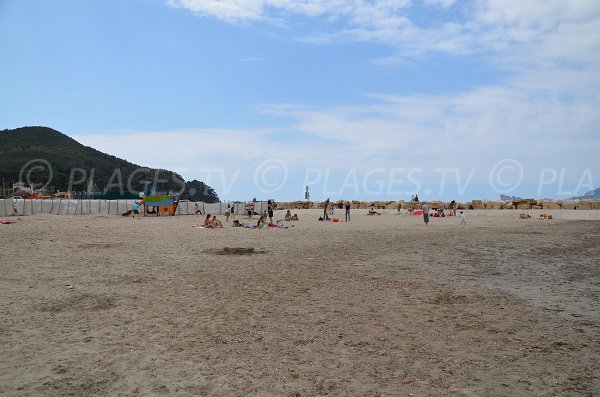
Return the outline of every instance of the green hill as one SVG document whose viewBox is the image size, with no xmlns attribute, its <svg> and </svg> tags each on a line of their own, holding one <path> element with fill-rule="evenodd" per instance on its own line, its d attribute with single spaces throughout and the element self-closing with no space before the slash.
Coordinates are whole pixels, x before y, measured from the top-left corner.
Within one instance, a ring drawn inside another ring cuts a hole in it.
<svg viewBox="0 0 600 397">
<path fill-rule="evenodd" d="M 171 171 L 140 166 L 81 144 L 61 132 L 45 127 L 24 127 L 15 129 L 0 131 L 0 176 L 9 188 L 13 182 L 21 181 L 34 184 L 37 188 L 45 185 L 48 190 L 65 191 L 69 188 L 74 191 L 87 191 L 89 186 L 95 186 L 94 190 L 121 197 L 139 192 L 147 192 L 154 185 L 157 191 L 163 193 L 180 191 L 184 180 L 181 176 Z M 200 201 L 215 202 L 219 200 L 214 190 L 200 181 L 187 182 L 190 199 Z"/>
</svg>

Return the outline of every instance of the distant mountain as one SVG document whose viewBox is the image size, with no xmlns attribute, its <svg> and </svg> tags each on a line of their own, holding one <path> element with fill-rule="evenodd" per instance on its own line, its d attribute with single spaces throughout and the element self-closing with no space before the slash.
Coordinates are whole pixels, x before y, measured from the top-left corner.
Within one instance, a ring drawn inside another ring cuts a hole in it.
<svg viewBox="0 0 600 397">
<path fill-rule="evenodd" d="M 511 201 L 524 200 L 520 197 L 514 196 L 509 196 L 501 194 L 500 196 L 500 200 L 503 201 Z"/>
<path fill-rule="evenodd" d="M 61 191 L 70 188 L 74 191 L 87 191 L 89 187 L 94 186 L 93 190 L 120 194 L 124 192 L 148 192 L 151 186 L 155 185 L 157 193 L 178 192 L 185 182 L 183 178 L 173 171 L 143 167 L 83 145 L 59 131 L 45 127 L 24 127 L 0 131 L 0 178 L 11 188 L 12 183 L 20 181 Z M 199 181 L 194 181 L 186 183 L 194 189 L 191 199 L 208 202 L 218 202 L 218 196 L 212 188 Z M 47 169 L 50 164 L 51 172 Z"/>
<path fill-rule="evenodd" d="M 574 199 L 587 200 L 596 200 L 600 199 L 600 188 L 597 188 L 597 189 L 586 192 L 583 196 L 573 197 L 569 198 L 571 199 L 576 200 Z"/>
</svg>

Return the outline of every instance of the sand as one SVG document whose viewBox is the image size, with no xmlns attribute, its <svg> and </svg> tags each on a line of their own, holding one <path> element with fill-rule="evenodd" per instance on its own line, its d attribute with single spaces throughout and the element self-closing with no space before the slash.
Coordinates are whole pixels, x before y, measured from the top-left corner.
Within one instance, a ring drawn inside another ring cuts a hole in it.
<svg viewBox="0 0 600 397">
<path fill-rule="evenodd" d="M 456 218 L 433 218 L 426 228 L 419 217 L 395 216 L 391 210 L 380 216 L 366 216 L 364 210 L 354 210 L 352 223 L 317 223 L 317 210 L 298 211 L 301 220 L 287 230 L 253 230 L 230 227 L 218 231 L 191 228 L 202 219 L 192 216 L 135 219 L 109 215 L 16 217 L 17 224 L 0 225 L 1 256 L 0 275 L 0 394 L 17 396 L 36 395 L 57 396 L 212 395 L 299 396 L 330 395 L 374 396 L 393 395 L 515 396 L 600 395 L 600 222 L 573 220 L 544 221 L 468 215 L 466 227 Z M 228 250 L 223 248 L 254 248 L 255 252 Z"/>
</svg>

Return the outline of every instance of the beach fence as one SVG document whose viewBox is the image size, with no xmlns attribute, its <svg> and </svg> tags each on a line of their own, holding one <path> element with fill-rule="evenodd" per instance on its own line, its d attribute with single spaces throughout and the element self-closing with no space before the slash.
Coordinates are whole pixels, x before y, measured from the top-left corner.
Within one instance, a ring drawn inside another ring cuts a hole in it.
<svg viewBox="0 0 600 397">
<path fill-rule="evenodd" d="M 95 214 L 120 215 L 131 209 L 134 202 L 139 200 L 130 199 L 126 200 L 70 199 L 1 199 L 0 204 L 0 216 L 10 216 L 14 214 L 21 216 L 28 216 L 41 214 L 64 215 L 88 215 Z M 203 214 L 220 215 L 224 214 L 228 206 L 233 207 L 236 215 L 245 215 L 248 208 L 252 208 L 254 212 L 261 213 L 267 209 L 267 201 L 245 202 L 227 202 L 211 203 L 183 201 L 177 206 L 176 215 L 196 215 L 196 203 Z"/>
</svg>

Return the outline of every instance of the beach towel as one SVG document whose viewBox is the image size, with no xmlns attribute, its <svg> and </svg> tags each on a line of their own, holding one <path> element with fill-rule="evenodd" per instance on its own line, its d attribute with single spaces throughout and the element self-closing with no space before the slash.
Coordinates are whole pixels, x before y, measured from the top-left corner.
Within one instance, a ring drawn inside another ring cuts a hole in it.
<svg viewBox="0 0 600 397">
<path fill-rule="evenodd" d="M 17 222 L 12 221 L 0 220 L 0 224 L 13 224 Z"/>
<path fill-rule="evenodd" d="M 197 229 L 203 229 L 206 228 L 202 225 L 192 225 L 192 228 Z"/>
</svg>

